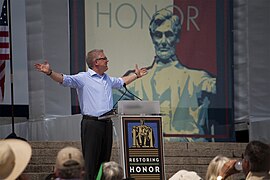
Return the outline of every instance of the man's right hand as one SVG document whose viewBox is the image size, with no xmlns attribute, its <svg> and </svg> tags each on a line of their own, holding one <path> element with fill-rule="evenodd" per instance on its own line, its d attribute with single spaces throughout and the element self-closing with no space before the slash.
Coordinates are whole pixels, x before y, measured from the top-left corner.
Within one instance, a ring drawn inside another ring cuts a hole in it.
<svg viewBox="0 0 270 180">
<path fill-rule="evenodd" d="M 48 75 L 50 74 L 52 70 L 51 71 L 50 66 L 48 62 L 46 61 L 43 63 L 38 63 L 34 65 L 37 70 L 44 73 Z"/>
</svg>

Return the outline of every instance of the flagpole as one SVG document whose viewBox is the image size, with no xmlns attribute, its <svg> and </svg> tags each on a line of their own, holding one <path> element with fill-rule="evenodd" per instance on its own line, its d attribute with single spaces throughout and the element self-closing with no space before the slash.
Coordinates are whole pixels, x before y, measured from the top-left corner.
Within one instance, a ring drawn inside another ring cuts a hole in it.
<svg viewBox="0 0 270 180">
<path fill-rule="evenodd" d="M 28 141 L 27 140 L 21 137 L 18 137 L 15 132 L 15 128 L 14 115 L 15 117 L 14 110 L 14 85 L 13 70 L 13 66 L 12 45 L 12 36 L 11 29 L 12 31 L 11 24 L 11 9 L 10 0 L 7 0 L 8 19 L 9 35 L 9 41 L 10 59 L 9 57 L 10 63 L 10 77 L 11 95 L 11 109 L 12 127 L 12 132 L 11 134 L 7 136 L 7 140 L 9 138 L 13 138 L 20 139 L 26 141 Z"/>
<path fill-rule="evenodd" d="M 12 126 L 12 132 L 8 137 L 12 138 L 16 138 L 18 136 L 15 134 L 15 130 L 14 113 L 14 88 L 13 79 L 14 81 L 13 76 L 13 67 L 12 56 L 13 58 L 12 53 L 12 42 L 11 25 L 11 21 L 10 0 L 7 0 L 8 8 L 8 18 L 9 36 L 9 40 L 10 48 L 9 46 L 10 54 L 10 79 L 11 95 L 11 110 Z"/>
</svg>

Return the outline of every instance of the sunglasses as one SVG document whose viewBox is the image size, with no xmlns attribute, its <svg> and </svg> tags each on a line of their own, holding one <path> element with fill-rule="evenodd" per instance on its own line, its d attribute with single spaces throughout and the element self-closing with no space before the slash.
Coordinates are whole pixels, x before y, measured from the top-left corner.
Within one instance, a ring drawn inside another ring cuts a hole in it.
<svg viewBox="0 0 270 180">
<path fill-rule="evenodd" d="M 102 57 L 104 58 L 98 58 L 94 60 L 108 60 L 107 57 Z"/>
</svg>

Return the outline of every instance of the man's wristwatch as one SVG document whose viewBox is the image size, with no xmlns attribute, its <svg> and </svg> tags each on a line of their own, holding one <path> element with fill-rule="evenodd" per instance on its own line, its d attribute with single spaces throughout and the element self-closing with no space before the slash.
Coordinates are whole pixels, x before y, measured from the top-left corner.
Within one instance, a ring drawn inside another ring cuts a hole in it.
<svg viewBox="0 0 270 180">
<path fill-rule="evenodd" d="M 135 72 L 134 73 L 136 76 L 136 78 L 139 78 L 138 74 Z"/>
<path fill-rule="evenodd" d="M 49 70 L 51 71 L 47 74 L 46 75 L 50 76 L 52 73 L 52 69 Z"/>
</svg>

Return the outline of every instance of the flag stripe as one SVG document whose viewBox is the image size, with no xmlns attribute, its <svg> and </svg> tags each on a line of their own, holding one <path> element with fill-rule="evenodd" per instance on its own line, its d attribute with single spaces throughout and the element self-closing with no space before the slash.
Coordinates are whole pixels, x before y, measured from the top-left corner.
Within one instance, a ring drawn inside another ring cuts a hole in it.
<svg viewBox="0 0 270 180">
<path fill-rule="evenodd" d="M 0 54 L 0 59 L 9 59 L 10 58 L 9 54 Z"/>
<path fill-rule="evenodd" d="M 9 48 L 9 43 L 7 42 L 0 42 L 0 48 Z"/>
<path fill-rule="evenodd" d="M 9 37 L 9 32 L 7 31 L 2 31 L 2 28 L 0 31 L 0 36 L 3 37 Z"/>
</svg>

